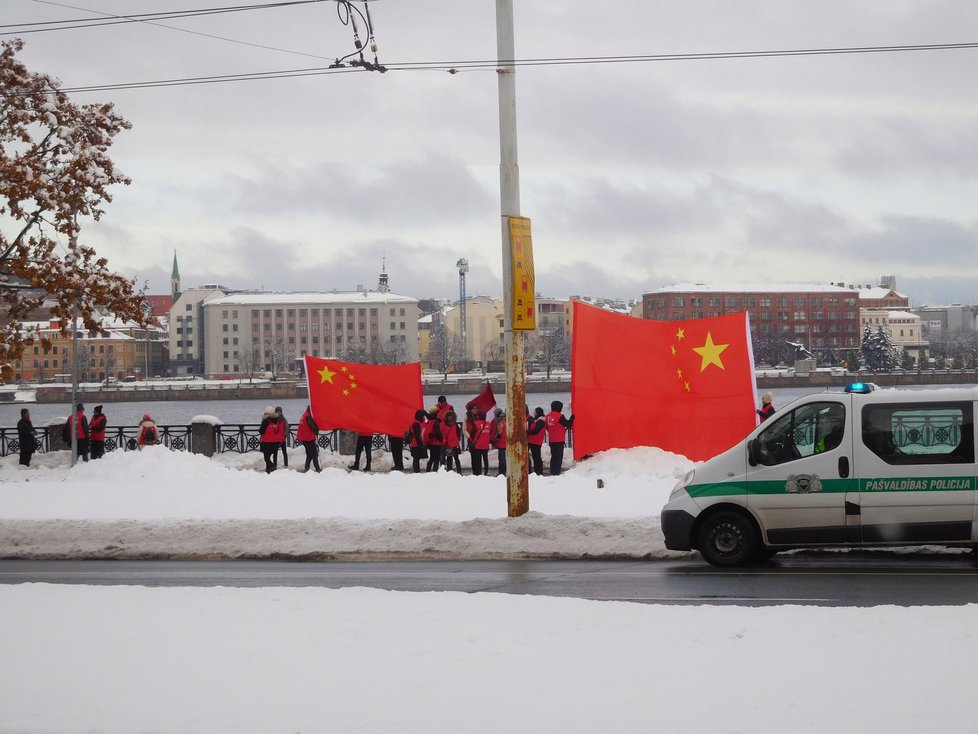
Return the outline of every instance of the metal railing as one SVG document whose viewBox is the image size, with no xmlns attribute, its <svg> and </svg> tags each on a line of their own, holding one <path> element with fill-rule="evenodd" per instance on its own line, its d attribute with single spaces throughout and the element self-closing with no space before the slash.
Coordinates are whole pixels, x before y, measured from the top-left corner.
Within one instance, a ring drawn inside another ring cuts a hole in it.
<svg viewBox="0 0 978 734">
<path fill-rule="evenodd" d="M 260 452 L 260 424 L 222 424 L 216 426 L 215 447 L 217 453 L 239 453 Z M 105 452 L 138 450 L 139 426 L 125 426 L 106 429 Z M 181 451 L 193 451 L 191 425 L 158 425 L 161 444 L 172 450 Z M 60 439 L 61 425 L 37 427 L 35 454 L 65 449 Z M 20 442 L 16 428 L 0 428 L 0 456 L 19 454 Z M 339 430 L 321 432 L 316 439 L 320 449 L 335 453 L 339 451 Z M 375 433 L 372 440 L 373 449 L 391 452 L 388 436 Z M 286 437 L 286 445 L 290 448 L 302 446 L 296 439 L 296 428 L 290 427 Z M 460 422 L 460 448 L 464 451 L 468 450 L 468 438 Z M 572 445 L 572 431 L 568 430 L 566 444 L 569 449 Z M 409 450 L 408 442 L 405 442 L 404 451 Z"/>
</svg>

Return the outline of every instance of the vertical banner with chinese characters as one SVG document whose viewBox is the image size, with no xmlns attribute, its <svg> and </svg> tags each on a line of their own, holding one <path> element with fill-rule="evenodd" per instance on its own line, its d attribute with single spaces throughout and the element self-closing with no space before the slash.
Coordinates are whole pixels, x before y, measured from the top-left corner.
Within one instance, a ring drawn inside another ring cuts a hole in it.
<svg viewBox="0 0 978 734">
<path fill-rule="evenodd" d="M 510 216 L 508 220 L 510 240 L 512 269 L 512 330 L 531 331 L 536 330 L 535 288 L 531 225 L 530 218 Z"/>
</svg>

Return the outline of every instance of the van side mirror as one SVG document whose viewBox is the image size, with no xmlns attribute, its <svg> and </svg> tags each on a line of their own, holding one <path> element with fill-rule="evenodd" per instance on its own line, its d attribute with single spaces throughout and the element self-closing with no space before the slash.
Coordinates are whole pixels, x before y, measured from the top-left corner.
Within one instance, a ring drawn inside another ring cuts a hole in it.
<svg viewBox="0 0 978 734">
<path fill-rule="evenodd" d="M 751 439 L 747 444 L 748 464 L 753 467 L 758 465 L 759 461 L 757 452 L 756 439 Z"/>
</svg>

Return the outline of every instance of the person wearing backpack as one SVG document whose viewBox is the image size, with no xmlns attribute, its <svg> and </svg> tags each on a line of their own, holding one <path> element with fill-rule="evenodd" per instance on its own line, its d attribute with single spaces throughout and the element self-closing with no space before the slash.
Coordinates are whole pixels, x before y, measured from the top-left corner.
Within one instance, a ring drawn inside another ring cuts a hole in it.
<svg viewBox="0 0 978 734">
<path fill-rule="evenodd" d="M 277 455 L 284 436 L 284 421 L 277 416 L 273 407 L 269 406 L 265 410 L 259 430 L 261 449 L 265 463 L 265 471 L 268 475 L 277 469 Z"/>
<path fill-rule="evenodd" d="M 139 430 L 137 436 L 137 444 L 140 451 L 145 446 L 158 444 L 160 439 L 158 426 L 148 413 L 145 413 L 139 425 Z"/>
<path fill-rule="evenodd" d="M 317 440 L 319 429 L 311 413 L 311 407 L 307 406 L 298 424 L 296 438 L 303 445 L 306 454 L 305 467 L 302 471 L 307 473 L 311 464 L 317 473 L 321 472 L 318 454 L 319 454 Z"/>
<path fill-rule="evenodd" d="M 425 444 L 428 449 L 428 454 L 429 458 L 426 467 L 427 472 L 437 472 L 442 460 L 442 451 L 444 444 L 444 440 L 442 428 L 442 422 L 438 420 L 438 415 L 437 410 L 433 410 L 428 413 L 428 420 L 424 427 L 424 434 Z"/>
</svg>

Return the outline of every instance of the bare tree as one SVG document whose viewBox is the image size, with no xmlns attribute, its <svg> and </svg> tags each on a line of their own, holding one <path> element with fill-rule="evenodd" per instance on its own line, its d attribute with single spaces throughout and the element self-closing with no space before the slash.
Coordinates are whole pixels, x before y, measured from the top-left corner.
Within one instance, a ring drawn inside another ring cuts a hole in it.
<svg viewBox="0 0 978 734">
<path fill-rule="evenodd" d="M 443 323 L 432 328 L 427 355 L 428 362 L 445 376 L 453 369 L 457 368 L 463 360 L 465 351 L 460 335 L 451 333 Z"/>
<path fill-rule="evenodd" d="M 528 356 L 543 366 L 549 379 L 554 368 L 567 368 L 570 362 L 571 344 L 561 329 L 539 329 L 529 341 Z"/>
<path fill-rule="evenodd" d="M 252 343 L 239 351 L 238 356 L 238 364 L 242 372 L 246 374 L 250 383 L 252 383 L 255 374 L 260 371 L 262 364 L 262 359 L 261 348 L 257 341 L 253 341 Z"/>
<path fill-rule="evenodd" d="M 31 72 L 15 58 L 24 45 L 19 39 L 0 43 L 0 253 L 0 310 L 5 311 L 0 333 L 0 365 L 5 378 L 12 372 L 11 363 L 22 355 L 26 347 L 36 340 L 46 343 L 39 330 L 24 330 L 23 322 L 52 296 L 48 309 L 65 334 L 77 314 L 89 330 L 97 328 L 99 306 L 123 318 L 145 325 L 150 319 L 141 311 L 143 296 L 129 279 L 109 271 L 106 258 L 100 258 L 93 248 L 78 243 L 82 219 L 100 220 L 112 185 L 130 183 L 106 154 L 116 134 L 132 125 L 115 112 L 111 103 L 74 105 L 51 76 Z M 67 242 L 67 254 L 59 254 L 60 242 Z"/>
<path fill-rule="evenodd" d="M 284 337 L 269 336 L 264 339 L 264 365 L 271 373 L 271 379 L 274 380 L 277 374 L 281 372 L 290 371 L 295 362 L 295 346 L 287 343 Z"/>
</svg>

